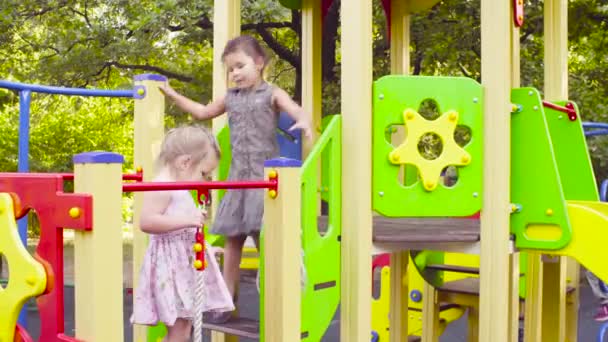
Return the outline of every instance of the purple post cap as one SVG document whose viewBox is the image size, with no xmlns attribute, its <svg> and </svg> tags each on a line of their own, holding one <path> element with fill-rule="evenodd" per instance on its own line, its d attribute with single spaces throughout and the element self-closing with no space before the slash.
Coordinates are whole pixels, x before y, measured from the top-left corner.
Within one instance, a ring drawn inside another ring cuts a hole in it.
<svg viewBox="0 0 608 342">
<path fill-rule="evenodd" d="M 163 82 L 167 81 L 167 78 L 165 76 L 157 74 L 139 74 L 134 76 L 134 80 L 137 81 L 142 81 L 146 80 L 159 81 Z"/>
<path fill-rule="evenodd" d="M 272 159 L 265 161 L 265 167 L 300 167 L 302 166 L 302 162 L 300 160 L 288 158 L 284 158 L 279 158 Z"/>
<path fill-rule="evenodd" d="M 93 152 L 86 152 L 78 154 L 73 156 L 73 163 L 76 164 L 93 163 L 91 164 L 114 163 L 124 163 L 124 157 L 120 154 L 111 152 L 101 151 L 97 151 Z"/>
</svg>

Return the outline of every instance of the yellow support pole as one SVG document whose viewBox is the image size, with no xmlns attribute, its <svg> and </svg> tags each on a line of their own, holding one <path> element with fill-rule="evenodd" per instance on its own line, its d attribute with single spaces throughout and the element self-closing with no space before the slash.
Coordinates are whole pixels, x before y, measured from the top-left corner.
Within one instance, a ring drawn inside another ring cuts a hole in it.
<svg viewBox="0 0 608 342">
<path fill-rule="evenodd" d="M 371 321 L 371 264 L 372 230 L 371 182 L 371 128 L 372 90 L 372 2 L 367 0 L 342 1 L 341 9 L 342 39 L 341 107 L 343 118 L 343 136 L 342 140 L 343 156 L 342 178 L 343 186 L 343 202 L 342 209 L 343 227 L 349 227 L 342 232 L 341 275 L 342 282 L 341 297 L 341 340 L 351 342 L 366 342 L 370 341 Z"/>
<path fill-rule="evenodd" d="M 541 341 L 542 323 L 542 309 L 543 295 L 542 287 L 543 281 L 543 266 L 540 254 L 533 252 L 529 252 L 528 257 L 526 279 L 526 298 L 524 310 L 524 342 L 532 342 Z"/>
<path fill-rule="evenodd" d="M 121 206 L 122 190 L 122 167 L 124 160 L 123 155 L 107 152 L 90 152 L 76 155 L 72 158 L 75 166 L 75 192 L 93 195 L 93 231 L 75 231 L 74 245 L 75 261 L 74 265 L 75 287 L 75 322 L 77 338 L 84 341 L 123 341 L 123 304 L 122 227 Z"/>
<path fill-rule="evenodd" d="M 509 289 L 510 298 L 509 305 L 510 314 L 509 319 L 510 324 L 509 329 L 509 342 L 519 342 L 519 319 L 520 309 L 519 292 L 520 270 L 520 262 L 519 253 L 512 253 L 510 260 L 510 266 Z"/>
<path fill-rule="evenodd" d="M 227 42 L 240 34 L 241 10 L 241 0 L 214 0 L 213 25 L 214 44 L 213 55 L 213 98 L 217 99 L 224 95 L 228 86 L 227 73 L 224 67 L 221 57 L 224 48 Z M 211 342 L 221 342 L 238 341 L 237 337 L 213 331 L 211 337 Z M 226 115 L 216 117 L 212 121 L 212 131 L 217 135 L 227 123 Z M 218 191 L 211 192 L 212 200 L 212 206 L 211 215 L 212 219 L 219 203 Z M 213 177 L 217 179 L 217 170 Z"/>
<path fill-rule="evenodd" d="M 567 263 L 564 257 L 557 256 L 553 257 L 543 256 L 543 268 L 544 272 L 543 277 L 543 302 L 542 337 L 542 342 L 565 342 L 566 334 L 566 316 L 565 312 L 566 306 L 566 271 Z"/>
<path fill-rule="evenodd" d="M 422 322 L 422 331 L 421 342 L 438 342 L 440 334 L 439 315 L 439 309 L 438 294 L 436 290 L 432 285 L 425 281 L 423 287 L 423 299 Z"/>
<path fill-rule="evenodd" d="M 313 138 L 311 141 L 304 139 L 302 146 L 302 159 L 304 160 L 314 145 L 319 135 L 317 128 L 321 128 L 322 110 L 322 76 L 321 72 L 322 62 L 321 54 L 322 46 L 322 26 L 321 1 L 317 0 L 304 0 L 302 4 L 301 15 L 302 62 L 302 106 L 304 110 L 312 116 Z"/>
<path fill-rule="evenodd" d="M 164 126 L 165 98 L 157 87 L 167 81 L 166 77 L 159 75 L 143 74 L 135 76 L 134 81 L 135 86 L 144 91 L 135 99 L 134 108 L 134 167 L 143 169 L 143 181 L 149 181 L 155 176 L 155 160 L 160 151 L 160 147 L 164 136 Z M 133 206 L 133 282 L 132 286 L 135 292 L 139 279 L 139 272 L 146 252 L 148 241 L 148 236 L 139 229 L 139 220 L 142 204 L 143 194 L 135 192 Z M 133 325 L 133 340 L 137 342 L 147 341 L 147 328 L 143 326 Z"/>
<path fill-rule="evenodd" d="M 213 33 L 214 37 L 213 44 L 213 98 L 216 99 L 224 95 L 228 85 L 227 74 L 222 61 L 221 57 L 224 48 L 227 42 L 240 34 L 241 8 L 241 0 L 214 0 L 213 27 Z M 216 134 L 226 125 L 227 121 L 226 116 L 220 116 L 213 119 L 212 125 L 214 134 Z"/>
<path fill-rule="evenodd" d="M 479 326 L 479 313 L 477 307 L 471 305 L 468 309 L 468 316 L 467 323 L 468 331 L 467 342 L 478 342 L 479 340 L 478 336 Z"/>
<path fill-rule="evenodd" d="M 542 284 L 543 292 L 542 341 L 562 342 L 566 340 L 570 342 L 577 341 L 577 328 L 579 299 L 578 288 L 580 267 L 574 260 L 566 257 L 551 258 L 550 262 L 543 265 L 544 279 Z M 568 99 L 568 35 L 567 0 L 545 0 L 544 5 L 544 29 L 545 35 L 544 54 L 545 74 L 544 89 L 545 99 L 551 101 Z M 566 289 L 568 281 L 577 290 L 569 296 L 571 303 L 566 306 Z"/>
<path fill-rule="evenodd" d="M 485 139 L 484 154 L 484 196 L 481 222 L 479 336 L 479 341 L 507 342 L 509 337 L 509 308 L 510 248 L 509 229 L 510 157 L 510 119 L 511 67 L 511 6 L 509 1 L 501 1 L 481 0 L 481 25 L 482 79 L 485 90 L 484 107 L 484 135 Z"/>
<path fill-rule="evenodd" d="M 510 295 L 509 306 L 510 315 L 509 318 L 510 325 L 509 330 L 509 342 L 519 342 L 519 325 L 520 307 L 519 292 L 520 270 L 520 256 L 518 252 L 511 254 L 510 263 L 509 294 Z M 511 87 L 516 88 L 520 87 L 520 58 L 520 29 L 515 25 L 511 23 Z M 515 14 L 513 10 L 515 3 L 511 0 L 511 22 L 513 23 Z"/>
<path fill-rule="evenodd" d="M 390 330 L 389 334 L 391 342 L 408 342 L 408 276 L 407 272 L 409 257 L 409 251 L 402 251 L 400 252 L 391 253 L 390 262 L 390 271 L 391 280 L 390 285 L 389 324 Z M 390 46 L 391 60 L 391 74 L 408 74 L 410 61 L 409 47 L 410 35 L 410 15 L 407 9 L 408 1 L 404 0 L 391 0 L 391 42 Z M 402 131 L 394 135 L 394 139 L 399 139 L 398 144 L 403 140 L 405 131 Z M 418 172 L 414 168 L 413 172 Z"/>
<path fill-rule="evenodd" d="M 265 297 L 263 322 L 265 342 L 276 342 L 299 341 L 301 337 L 301 305 L 300 301 L 301 287 L 301 274 L 299 269 L 301 254 L 301 196 L 300 161 L 289 159 L 276 159 L 265 162 L 265 169 L 266 178 L 278 177 L 279 182 L 278 191 L 273 194 L 273 189 L 267 192 L 264 205 L 265 210 L 264 221 L 264 266 L 265 274 L 264 289 Z"/>
</svg>

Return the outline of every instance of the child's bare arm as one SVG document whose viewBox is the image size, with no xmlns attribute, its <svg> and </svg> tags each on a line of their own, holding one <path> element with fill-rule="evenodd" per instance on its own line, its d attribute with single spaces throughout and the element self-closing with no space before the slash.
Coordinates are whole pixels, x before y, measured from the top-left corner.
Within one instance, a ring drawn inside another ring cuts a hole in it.
<svg viewBox="0 0 608 342">
<path fill-rule="evenodd" d="M 164 213 L 169 204 L 171 198 L 170 193 L 161 191 L 159 192 L 148 192 L 144 194 L 142 209 L 140 217 L 140 229 L 145 232 L 151 234 L 159 234 L 183 228 L 201 226 L 204 220 L 203 214 L 191 217 L 185 216 L 173 216 L 165 215 Z"/>
<path fill-rule="evenodd" d="M 165 84 L 159 87 L 162 92 L 168 97 L 182 110 L 191 114 L 195 118 L 199 120 L 206 120 L 214 118 L 224 113 L 225 111 L 225 105 L 224 96 L 210 103 L 206 106 L 190 99 L 180 94 L 167 84 Z"/>
<path fill-rule="evenodd" d="M 295 129 L 300 128 L 306 138 L 311 139 L 312 137 L 312 133 L 311 120 L 309 114 L 304 111 L 304 109 L 291 99 L 291 97 L 284 90 L 277 87 L 273 90 L 272 99 L 273 105 L 281 111 L 287 112 L 296 122 L 290 129 L 290 131 Z"/>
</svg>

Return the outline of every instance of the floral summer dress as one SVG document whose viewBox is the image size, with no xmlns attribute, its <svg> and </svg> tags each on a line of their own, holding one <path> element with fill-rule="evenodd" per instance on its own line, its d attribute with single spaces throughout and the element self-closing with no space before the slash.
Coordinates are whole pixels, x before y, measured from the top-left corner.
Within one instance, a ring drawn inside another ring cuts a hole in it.
<svg viewBox="0 0 608 342">
<path fill-rule="evenodd" d="M 202 308 L 194 308 L 197 272 L 193 266 L 194 256 L 193 247 L 195 240 L 196 227 L 192 227 L 162 234 L 150 235 L 150 241 L 139 276 L 139 282 L 135 292 L 134 309 L 131 322 L 135 324 L 148 325 L 156 325 L 159 321 L 169 326 L 173 326 L 177 318 L 192 319 L 202 311 L 216 311 L 221 312 L 234 310 L 234 304 L 221 274 L 216 259 L 208 253 L 208 245 L 206 245 L 205 259 L 208 267 L 203 271 L 204 293 Z M 171 201 L 165 212 L 166 215 L 192 215 L 198 210 L 189 192 L 184 190 L 171 191 Z"/>
</svg>

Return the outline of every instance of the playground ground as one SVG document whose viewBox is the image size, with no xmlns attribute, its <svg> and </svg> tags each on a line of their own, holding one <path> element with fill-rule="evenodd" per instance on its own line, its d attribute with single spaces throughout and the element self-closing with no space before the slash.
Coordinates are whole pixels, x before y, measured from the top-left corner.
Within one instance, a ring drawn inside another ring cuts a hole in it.
<svg viewBox="0 0 608 342">
<path fill-rule="evenodd" d="M 596 304 L 590 288 L 583 277 L 581 283 L 581 300 L 579 314 L 579 323 L 578 340 L 582 342 L 596 341 L 598 332 L 601 324 L 596 322 L 592 319 L 596 309 Z M 65 318 L 65 331 L 67 335 L 74 336 L 74 297 L 73 276 L 73 248 L 68 244 L 64 250 L 65 274 L 65 305 L 66 309 Z M 246 317 L 257 319 L 259 303 L 257 290 L 252 280 L 255 274 L 244 274 L 241 285 L 239 301 L 240 314 Z M 467 326 L 466 317 L 464 317 L 449 326 L 441 338 L 440 342 L 465 342 L 467 337 Z M 132 309 L 132 296 L 125 291 L 124 302 L 124 331 L 125 341 L 132 341 L 132 330 L 129 320 Z M 31 301 L 28 305 L 28 331 L 36 341 L 39 334 L 39 315 Z M 124 275 L 125 287 L 130 287 L 132 278 L 131 245 L 125 245 L 124 252 Z M 340 341 L 339 314 L 337 314 L 322 341 L 327 342 L 335 342 Z M 240 339 L 244 342 L 254 342 L 249 339 Z M 208 332 L 203 341 L 209 341 Z M 3 278 L 7 275 L 3 274 Z"/>
</svg>

